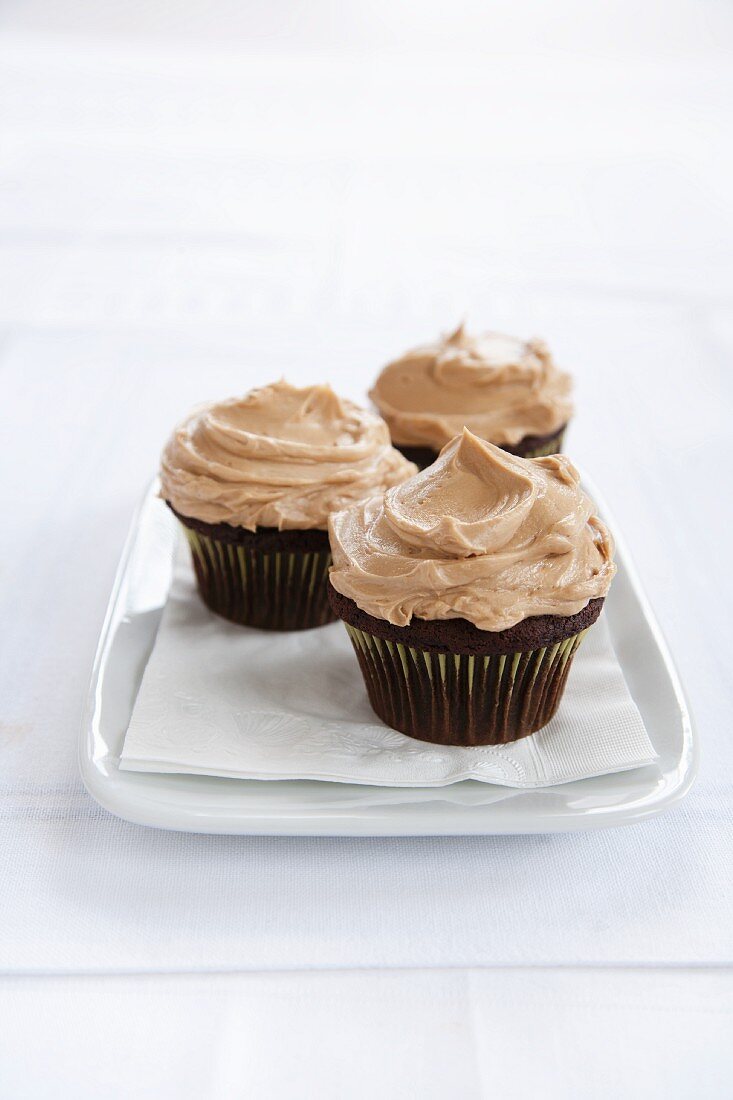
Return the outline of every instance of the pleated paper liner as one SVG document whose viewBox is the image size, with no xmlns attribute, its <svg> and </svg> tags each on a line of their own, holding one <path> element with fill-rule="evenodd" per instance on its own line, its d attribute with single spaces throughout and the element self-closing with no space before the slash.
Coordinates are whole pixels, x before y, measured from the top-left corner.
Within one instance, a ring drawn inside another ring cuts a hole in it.
<svg viewBox="0 0 733 1100">
<path fill-rule="evenodd" d="M 333 621 L 335 617 L 327 599 L 327 580 L 331 557 L 326 533 L 319 531 L 275 531 L 263 528 L 261 534 L 218 525 L 208 525 L 176 514 L 182 525 L 189 543 L 199 592 L 206 605 L 214 612 L 235 623 L 267 630 L 286 631 L 314 628 Z"/>
<path fill-rule="evenodd" d="M 564 429 L 552 439 L 546 442 L 536 444 L 520 450 L 521 444 L 511 453 L 516 453 L 518 456 L 526 458 L 537 458 L 551 455 L 561 453 L 564 439 Z"/>
<path fill-rule="evenodd" d="M 345 623 L 361 667 L 372 708 L 385 723 L 408 735 L 424 741 L 460 746 L 505 744 L 531 734 L 548 723 L 557 710 L 574 656 L 587 630 L 549 646 L 515 654 L 468 655 L 436 652 L 381 638 Z"/>
<path fill-rule="evenodd" d="M 503 449 L 520 457 L 529 458 L 536 458 L 561 453 L 563 444 L 565 431 L 565 425 L 559 432 L 549 436 L 528 436 L 514 446 L 504 446 Z M 415 463 L 421 470 L 432 464 L 438 456 L 438 452 L 428 447 L 394 445 L 409 460 Z"/>
</svg>

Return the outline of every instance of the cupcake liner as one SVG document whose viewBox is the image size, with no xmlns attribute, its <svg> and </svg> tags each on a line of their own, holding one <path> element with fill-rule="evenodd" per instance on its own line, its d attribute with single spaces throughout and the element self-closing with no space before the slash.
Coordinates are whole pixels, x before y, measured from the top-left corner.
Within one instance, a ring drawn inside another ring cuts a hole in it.
<svg viewBox="0 0 733 1100">
<path fill-rule="evenodd" d="M 517 445 L 516 452 L 520 457 L 531 458 L 537 458 L 560 453 L 562 449 L 564 436 L 564 428 L 554 438 L 535 447 L 528 447 L 526 450 L 522 448 L 521 442 Z"/>
<path fill-rule="evenodd" d="M 504 744 L 528 735 L 546 725 L 557 710 L 575 652 L 588 628 L 572 636 L 542 648 L 509 654 L 473 655 L 438 652 L 381 638 L 344 622 L 356 653 L 374 712 L 389 726 L 422 741 L 461 746 Z"/>
<path fill-rule="evenodd" d="M 250 543 L 246 546 L 208 536 L 183 524 L 190 547 L 200 595 L 208 607 L 217 614 L 239 624 L 270 630 L 297 630 L 317 627 L 334 620 L 335 616 L 329 605 L 327 595 L 327 579 L 331 556 L 328 550 L 297 550 L 259 549 Z"/>
</svg>

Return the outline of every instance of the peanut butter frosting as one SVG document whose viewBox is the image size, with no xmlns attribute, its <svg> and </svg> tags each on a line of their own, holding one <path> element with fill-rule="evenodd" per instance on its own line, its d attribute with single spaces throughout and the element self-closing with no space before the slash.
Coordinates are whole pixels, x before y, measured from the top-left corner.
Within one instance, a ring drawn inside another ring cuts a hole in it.
<svg viewBox="0 0 733 1100">
<path fill-rule="evenodd" d="M 465 426 L 477 435 L 498 444 L 515 445 L 526 436 L 547 435 L 560 430 L 572 416 L 571 377 L 556 366 L 544 341 L 535 338 L 526 342 L 493 332 L 471 337 L 461 324 L 454 332 L 432 344 L 414 349 L 384 367 L 369 395 L 388 424 L 395 444 L 403 446 L 424 446 L 439 450 Z"/>
<path fill-rule="evenodd" d="M 391 446 L 388 428 L 382 419 L 347 400 L 339 398 L 327 384 L 297 388 L 282 380 L 239 397 L 203 406 L 176 427 L 165 448 L 161 460 L 161 495 L 178 513 L 210 523 L 225 523 L 253 530 L 261 526 L 282 529 L 326 529 L 329 514 L 401 483 L 417 469 Z"/>
<path fill-rule="evenodd" d="M 414 617 L 430 620 L 465 618 L 481 630 L 502 631 L 531 616 L 547 614 L 567 616 L 580 612 L 591 599 L 605 596 L 615 572 L 612 536 L 594 512 L 594 505 L 580 487 L 579 474 L 567 457 L 560 455 L 526 460 L 509 454 L 465 429 L 442 450 L 435 464 L 384 494 L 332 516 L 329 525 L 333 564 L 329 579 L 336 590 L 354 601 L 364 612 L 402 627 Z"/>
</svg>

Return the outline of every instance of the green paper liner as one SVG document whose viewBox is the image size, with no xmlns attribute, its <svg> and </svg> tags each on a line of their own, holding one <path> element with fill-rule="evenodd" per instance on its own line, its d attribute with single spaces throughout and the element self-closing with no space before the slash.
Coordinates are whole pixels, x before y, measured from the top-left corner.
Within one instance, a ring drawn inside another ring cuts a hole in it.
<svg viewBox="0 0 733 1100">
<path fill-rule="evenodd" d="M 521 450 L 521 442 L 517 447 L 517 452 L 520 457 L 531 458 L 537 458 L 560 453 L 562 449 L 564 437 L 564 428 L 556 437 L 534 448 L 529 448 L 525 450 Z"/>
<path fill-rule="evenodd" d="M 461 655 L 416 648 L 381 638 L 345 623 L 363 674 L 370 702 L 377 715 L 392 728 L 423 741 L 460 746 L 505 744 L 535 732 L 548 723 L 557 710 L 575 652 L 587 630 L 543 648 L 506 655 Z"/>
<path fill-rule="evenodd" d="M 318 627 L 336 619 L 327 599 L 328 570 L 331 563 L 331 551 L 308 551 L 262 550 L 215 539 L 182 524 L 191 549 L 199 592 L 206 605 L 214 612 L 238 624 L 270 630 L 290 631 Z"/>
</svg>

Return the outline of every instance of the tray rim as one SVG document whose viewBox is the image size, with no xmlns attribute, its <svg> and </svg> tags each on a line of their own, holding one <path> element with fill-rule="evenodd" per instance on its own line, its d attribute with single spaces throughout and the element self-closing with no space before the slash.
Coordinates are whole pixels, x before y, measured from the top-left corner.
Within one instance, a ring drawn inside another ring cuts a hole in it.
<svg viewBox="0 0 733 1100">
<path fill-rule="evenodd" d="M 491 821 L 492 803 L 471 808 L 488 816 L 485 823 L 468 822 L 466 807 L 452 807 L 438 829 L 419 826 L 419 803 L 410 804 L 412 821 L 405 821 L 394 805 L 362 807 L 358 812 L 329 808 L 294 815 L 236 814 L 240 827 L 232 827 L 231 814 L 200 814 L 184 807 L 175 812 L 168 804 L 156 802 L 153 787 L 143 796 L 146 781 L 160 776 L 124 771 L 109 763 L 104 770 L 95 760 L 95 725 L 104 685 L 104 670 L 118 624 L 125 619 L 121 599 L 140 532 L 143 511 L 154 495 L 157 478 L 152 479 L 134 510 L 113 582 L 92 667 L 78 745 L 78 758 L 82 780 L 89 795 L 110 813 L 132 823 L 169 830 L 220 835 L 363 836 L 516 835 L 584 831 L 635 824 L 653 818 L 677 805 L 689 792 L 699 769 L 699 744 L 694 722 L 677 668 L 642 585 L 625 540 L 593 481 L 581 470 L 582 481 L 614 533 L 618 559 L 622 559 L 624 571 L 662 661 L 680 718 L 683 743 L 677 767 L 678 781 L 655 799 L 638 799 L 639 805 L 618 805 L 554 814 L 535 813 L 519 827 Z M 133 793 L 123 797 L 106 772 L 116 771 Z M 301 782 L 328 785 L 326 781 L 270 780 L 267 784 Z M 428 788 L 439 802 L 441 788 Z M 543 790 L 552 791 L 575 785 L 565 784 Z M 205 777 L 189 775 L 184 779 L 194 782 Z M 231 779 L 224 782 L 251 783 L 258 781 Z M 464 822 L 452 820 L 464 816 Z"/>
</svg>

